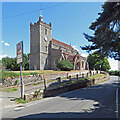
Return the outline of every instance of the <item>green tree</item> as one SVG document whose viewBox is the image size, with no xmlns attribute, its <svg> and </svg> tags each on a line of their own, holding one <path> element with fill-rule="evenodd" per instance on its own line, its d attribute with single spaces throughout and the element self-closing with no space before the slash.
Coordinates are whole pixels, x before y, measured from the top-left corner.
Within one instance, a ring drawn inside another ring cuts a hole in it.
<svg viewBox="0 0 120 120">
<path fill-rule="evenodd" d="M 97 54 L 97 52 L 92 53 L 94 54 L 89 54 L 89 57 L 88 55 L 87 60 L 89 64 L 89 67 L 92 71 L 94 67 L 96 70 L 108 71 L 110 68 L 110 67 L 109 63 L 106 57 L 101 57 L 101 56 Z"/>
<path fill-rule="evenodd" d="M 70 61 L 66 60 L 62 60 L 57 62 L 57 66 L 55 66 L 61 70 L 63 70 L 68 71 L 73 69 L 73 65 Z"/>
<path fill-rule="evenodd" d="M 7 69 L 11 69 L 12 67 L 12 59 L 8 57 L 4 57 L 6 58 L 2 58 L 2 62 L 3 66 Z"/>
<path fill-rule="evenodd" d="M 17 71 L 20 70 L 20 64 L 17 64 L 17 58 L 13 58 L 5 57 L 6 58 L 2 58 L 2 63 L 5 68 L 5 69 L 9 69 L 13 71 Z M 28 55 L 30 54 L 25 55 L 27 54 L 23 54 L 23 61 L 22 66 L 23 66 L 25 70 L 29 70 L 29 59 Z"/>
<path fill-rule="evenodd" d="M 120 2 L 105 2 L 102 6 L 102 12 L 97 14 L 99 14 L 99 16 L 97 20 L 90 25 L 89 29 L 93 30 L 94 32 L 93 36 L 89 35 L 85 33 L 84 34 L 85 38 L 90 42 L 93 44 L 87 46 L 81 47 L 83 50 L 87 50 L 88 52 L 92 50 L 98 50 L 98 54 L 101 54 L 101 56 L 108 56 L 117 60 L 120 60 Z"/>
<path fill-rule="evenodd" d="M 21 66 L 23 66 L 25 70 L 29 70 L 29 56 L 28 58 L 29 54 L 25 55 L 27 54 L 23 54 L 23 65 Z"/>
</svg>

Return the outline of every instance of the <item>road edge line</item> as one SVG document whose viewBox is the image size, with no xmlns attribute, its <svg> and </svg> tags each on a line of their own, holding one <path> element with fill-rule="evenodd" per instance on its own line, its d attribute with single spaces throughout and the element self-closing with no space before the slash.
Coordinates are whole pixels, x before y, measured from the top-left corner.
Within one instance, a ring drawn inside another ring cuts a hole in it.
<svg viewBox="0 0 120 120">
<path fill-rule="evenodd" d="M 119 113 L 118 101 L 119 97 L 118 99 L 118 93 L 120 86 L 118 86 L 116 90 L 116 118 L 119 119 L 119 114 L 118 111 Z"/>
</svg>

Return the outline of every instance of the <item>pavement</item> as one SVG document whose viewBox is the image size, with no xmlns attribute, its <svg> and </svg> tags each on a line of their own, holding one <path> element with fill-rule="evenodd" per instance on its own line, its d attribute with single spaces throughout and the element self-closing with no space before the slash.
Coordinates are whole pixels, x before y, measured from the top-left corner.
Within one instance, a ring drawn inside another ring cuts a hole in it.
<svg viewBox="0 0 120 120">
<path fill-rule="evenodd" d="M 119 111 L 116 111 L 116 90 L 119 85 L 120 80 L 119 80 L 117 76 L 111 76 L 109 81 L 107 81 L 98 85 L 93 86 L 81 89 L 76 90 L 53 97 L 46 98 L 38 101 L 31 102 L 26 104 L 14 106 L 8 108 L 4 108 L 2 111 L 2 117 L 5 118 L 49 118 L 108 118 L 117 118 L 116 113 Z"/>
<path fill-rule="evenodd" d="M 7 108 L 14 106 L 16 106 L 16 103 L 14 101 L 15 99 L 21 96 L 21 89 L 22 88 L 18 87 L 18 90 L 13 92 L 1 92 L 0 97 L 2 100 L 1 99 L 2 105 L 2 109 Z M 24 89 L 26 94 L 31 94 L 31 92 L 33 92 L 37 90 L 42 89 L 44 88 L 43 84 L 39 84 L 37 85 L 31 85 L 25 86 L 25 88 Z M 57 85 L 59 84 L 55 81 L 56 82 L 46 83 L 48 84 L 46 85 L 51 87 Z M 67 80 L 61 80 L 64 82 L 68 81 L 70 79 L 65 79 Z M 75 79 L 73 78 L 72 78 L 73 80 Z M 79 78 L 81 77 L 80 75 Z"/>
</svg>

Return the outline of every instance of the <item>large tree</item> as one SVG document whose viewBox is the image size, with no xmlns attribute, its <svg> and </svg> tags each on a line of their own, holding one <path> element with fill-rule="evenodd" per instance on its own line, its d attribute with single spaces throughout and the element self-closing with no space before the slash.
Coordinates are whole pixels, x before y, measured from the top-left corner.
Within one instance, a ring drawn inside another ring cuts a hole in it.
<svg viewBox="0 0 120 120">
<path fill-rule="evenodd" d="M 106 57 L 101 57 L 100 55 L 96 54 L 97 52 L 92 53 L 94 54 L 89 54 L 89 57 L 88 55 L 87 60 L 89 64 L 89 67 L 92 71 L 94 67 L 96 70 L 108 71 L 110 68 L 110 67 L 109 63 Z"/>
<path fill-rule="evenodd" d="M 70 61 L 66 60 L 60 60 L 62 61 L 58 61 L 56 67 L 61 70 L 66 71 L 72 70 L 73 69 L 73 65 Z"/>
<path fill-rule="evenodd" d="M 93 30 L 94 31 L 94 35 L 93 36 L 87 35 L 89 34 L 84 33 L 85 38 L 90 42 L 93 44 L 87 46 L 81 47 L 83 50 L 87 50 L 89 53 L 92 50 L 98 50 L 98 54 L 101 54 L 101 56 L 108 56 L 117 60 L 120 60 L 120 2 L 106 2 L 102 5 L 102 9 L 103 8 L 101 13 L 98 13 L 99 15 L 98 19 L 90 25 L 89 29 Z"/>
<path fill-rule="evenodd" d="M 17 59 L 15 58 L 4 57 L 6 58 L 2 58 L 2 64 L 5 68 L 6 69 L 16 71 L 16 70 L 20 70 L 20 64 L 17 64 Z M 25 55 L 27 54 L 23 54 L 23 61 L 22 66 L 23 66 L 25 70 L 29 70 L 29 59 L 28 55 L 30 54 Z"/>
</svg>

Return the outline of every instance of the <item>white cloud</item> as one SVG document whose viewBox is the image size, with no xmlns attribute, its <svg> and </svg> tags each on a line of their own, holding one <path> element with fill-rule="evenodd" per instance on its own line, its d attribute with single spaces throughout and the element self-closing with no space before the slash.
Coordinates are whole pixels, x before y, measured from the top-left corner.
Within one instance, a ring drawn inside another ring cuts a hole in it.
<svg viewBox="0 0 120 120">
<path fill-rule="evenodd" d="M 72 46 L 73 48 L 79 52 L 80 55 L 80 50 L 78 46 Z M 81 53 L 81 56 L 85 57 L 89 56 L 87 54 L 83 53 Z"/>
<path fill-rule="evenodd" d="M 82 52 L 81 56 L 85 57 L 89 56 L 87 54 L 83 53 Z"/>
<path fill-rule="evenodd" d="M 5 55 L 0 55 L 0 60 L 2 60 L 2 58 L 6 57 L 10 57 L 11 59 L 11 56 Z"/>
<path fill-rule="evenodd" d="M 109 58 L 108 60 L 110 64 L 111 69 L 109 70 L 118 70 L 118 61 L 113 59 L 114 58 Z"/>
<path fill-rule="evenodd" d="M 73 48 L 79 52 L 79 48 L 78 50 L 77 46 L 72 46 Z"/>
<path fill-rule="evenodd" d="M 4 43 L 4 41 L 2 41 L 0 42 Z"/>
<path fill-rule="evenodd" d="M 10 46 L 10 44 L 6 43 L 3 44 L 6 46 Z"/>
</svg>

